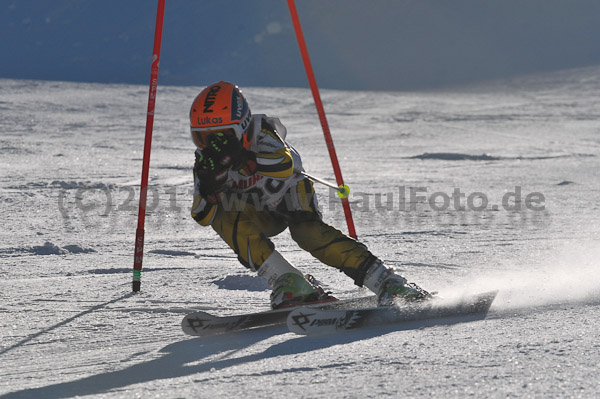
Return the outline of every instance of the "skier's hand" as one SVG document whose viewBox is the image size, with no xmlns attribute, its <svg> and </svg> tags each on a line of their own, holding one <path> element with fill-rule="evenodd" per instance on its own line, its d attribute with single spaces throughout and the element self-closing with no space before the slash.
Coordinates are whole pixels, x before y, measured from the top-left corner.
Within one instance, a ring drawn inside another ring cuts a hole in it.
<svg viewBox="0 0 600 399">
<path fill-rule="evenodd" d="M 235 161 L 234 169 L 244 176 L 250 176 L 254 174 L 257 169 L 256 154 L 253 152 L 244 148 L 243 147 Z"/>
<path fill-rule="evenodd" d="M 226 168 L 230 167 L 245 176 L 249 176 L 255 173 L 257 169 L 256 158 L 256 154 L 244 148 L 236 137 L 229 136 L 222 133 L 218 133 L 208 136 L 208 146 L 202 151 L 213 159 L 215 163 Z"/>
<path fill-rule="evenodd" d="M 235 161 L 243 148 L 237 138 L 223 133 L 215 133 L 207 137 L 207 147 L 202 150 L 203 154 L 210 157 L 222 167 L 229 168 Z"/>
<path fill-rule="evenodd" d="M 211 156 L 211 154 L 204 154 L 200 155 L 196 152 L 196 161 L 194 167 L 194 171 L 196 175 L 200 180 L 198 185 L 200 193 L 206 200 L 214 204 L 219 203 L 223 192 L 225 191 L 229 168 L 224 167 Z"/>
</svg>

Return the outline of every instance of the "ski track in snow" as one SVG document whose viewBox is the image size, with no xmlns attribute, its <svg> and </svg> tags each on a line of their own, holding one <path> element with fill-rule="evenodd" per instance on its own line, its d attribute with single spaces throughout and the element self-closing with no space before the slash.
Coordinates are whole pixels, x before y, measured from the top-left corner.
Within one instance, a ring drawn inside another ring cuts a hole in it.
<svg viewBox="0 0 600 399">
<path fill-rule="evenodd" d="M 323 99 L 352 204 L 359 237 L 377 255 L 408 278 L 446 298 L 491 289 L 501 290 L 487 318 L 474 322 L 425 321 L 315 337 L 296 337 L 284 327 L 270 327 L 226 336 L 192 339 L 180 331 L 182 315 L 197 309 L 223 315 L 267 309 L 269 290 L 265 283 L 239 265 L 235 256 L 210 229 L 197 226 L 190 217 L 193 150 L 187 127 L 187 112 L 199 87 L 159 87 L 152 152 L 142 293 L 130 294 L 147 91 L 143 86 L 0 80 L 0 215 L 2 222 L 0 249 L 0 398 L 137 397 L 272 397 L 282 394 L 293 397 L 553 397 L 595 397 L 600 388 L 597 377 L 600 349 L 597 326 L 600 321 L 599 179 L 600 69 L 590 68 L 526 77 L 451 92 L 393 93 L 322 91 Z M 299 89 L 243 88 L 254 112 L 279 116 L 288 129 L 288 140 L 301 152 L 308 173 L 334 180 L 309 90 Z M 285 234 L 273 240 L 280 251 L 303 271 L 311 273 L 341 298 L 365 294 L 342 274 L 316 262 Z M 523 199 L 508 209 L 460 210 L 439 203 L 457 187 L 466 195 L 483 192 L 495 206 L 519 186 Z M 342 208 L 327 189 L 316 185 L 325 220 L 345 231 Z M 514 209 L 533 191 L 543 194 L 545 210 Z M 410 187 L 420 189 L 411 198 Z"/>
</svg>

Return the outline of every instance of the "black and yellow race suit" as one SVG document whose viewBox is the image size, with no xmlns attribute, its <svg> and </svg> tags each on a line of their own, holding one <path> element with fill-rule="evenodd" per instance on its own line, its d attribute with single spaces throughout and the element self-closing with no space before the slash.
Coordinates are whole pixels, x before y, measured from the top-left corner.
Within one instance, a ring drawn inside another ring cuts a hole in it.
<svg viewBox="0 0 600 399">
<path fill-rule="evenodd" d="M 255 115 L 249 128 L 250 150 L 256 154 L 257 172 L 250 176 L 245 176 L 234 170 L 229 170 L 225 194 L 219 204 L 213 204 L 205 200 L 200 193 L 201 179 L 194 173 L 195 189 L 191 216 L 202 226 L 211 226 L 236 253 L 241 264 L 256 272 L 274 250 L 274 245 L 269 238 L 289 229 L 291 236 L 301 248 L 309 252 L 323 263 L 341 270 L 353 279 L 357 285 L 362 286 L 364 274 L 374 257 L 363 244 L 349 237 L 323 221 L 319 212 L 312 182 L 298 172 L 303 170 L 299 154 L 281 138 L 276 127 L 282 128 L 279 120 L 261 115 Z"/>
</svg>

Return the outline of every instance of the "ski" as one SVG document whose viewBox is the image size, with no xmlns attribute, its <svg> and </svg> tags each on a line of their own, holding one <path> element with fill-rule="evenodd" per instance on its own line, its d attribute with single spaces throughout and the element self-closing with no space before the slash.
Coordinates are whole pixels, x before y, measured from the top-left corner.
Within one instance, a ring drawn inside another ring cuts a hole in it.
<svg viewBox="0 0 600 399">
<path fill-rule="evenodd" d="M 242 314 L 227 316 L 216 316 L 206 312 L 200 311 L 189 314 L 184 317 L 182 321 L 182 329 L 184 333 L 194 336 L 209 336 L 228 333 L 262 327 L 285 324 L 288 316 L 296 307 L 291 307 L 282 309 L 252 313 Z M 307 309 L 338 309 L 374 306 L 376 303 L 376 295 L 334 301 L 303 305 L 302 308 Z"/>
<path fill-rule="evenodd" d="M 415 302 L 405 305 L 350 309 L 331 310 L 305 307 L 294 308 L 288 315 L 287 326 L 294 333 L 304 335 L 341 331 L 373 326 L 429 319 L 479 314 L 485 316 L 496 296 L 498 291 L 492 291 L 450 300 L 437 297 L 423 302 Z"/>
</svg>

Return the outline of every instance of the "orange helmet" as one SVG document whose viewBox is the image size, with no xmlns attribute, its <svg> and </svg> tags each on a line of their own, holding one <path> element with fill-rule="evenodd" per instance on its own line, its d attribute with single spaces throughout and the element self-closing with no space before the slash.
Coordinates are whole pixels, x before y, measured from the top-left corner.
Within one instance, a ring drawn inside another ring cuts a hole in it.
<svg viewBox="0 0 600 399">
<path fill-rule="evenodd" d="M 225 81 L 221 81 L 210 85 L 200 92 L 193 102 L 190 112 L 190 122 L 192 138 L 197 147 L 201 149 L 206 146 L 206 138 L 211 134 L 219 132 L 234 136 L 247 148 L 250 144 L 247 133 L 251 120 L 251 113 L 247 102 L 242 93 L 236 85 Z"/>
</svg>

